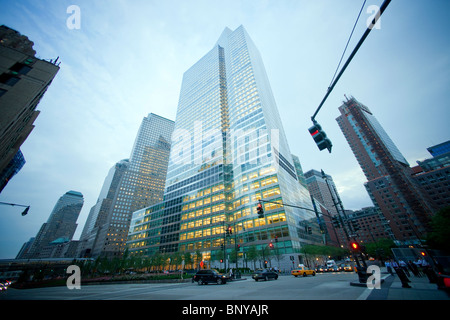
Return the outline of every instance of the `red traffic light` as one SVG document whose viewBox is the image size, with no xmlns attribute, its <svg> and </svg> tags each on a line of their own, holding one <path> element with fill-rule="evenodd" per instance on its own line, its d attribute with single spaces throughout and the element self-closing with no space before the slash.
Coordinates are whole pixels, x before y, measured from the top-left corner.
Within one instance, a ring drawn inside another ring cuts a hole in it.
<svg viewBox="0 0 450 320">
<path fill-rule="evenodd" d="M 272 244 L 274 243 L 269 243 L 269 248 L 272 249 L 274 245 Z"/>
<path fill-rule="evenodd" d="M 352 242 L 351 244 L 351 248 L 356 251 L 357 250 L 361 249 L 360 248 L 359 244 L 356 242 Z"/>
</svg>

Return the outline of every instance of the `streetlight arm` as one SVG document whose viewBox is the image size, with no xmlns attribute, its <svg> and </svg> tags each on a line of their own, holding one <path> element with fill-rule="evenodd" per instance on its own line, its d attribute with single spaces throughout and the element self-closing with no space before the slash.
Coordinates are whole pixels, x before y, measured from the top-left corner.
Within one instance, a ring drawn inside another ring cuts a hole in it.
<svg viewBox="0 0 450 320">
<path fill-rule="evenodd" d="M 17 204 L 12 203 L 0 202 L 0 204 L 14 206 L 18 206 L 27 208 L 31 206 L 29 206 Z"/>
</svg>

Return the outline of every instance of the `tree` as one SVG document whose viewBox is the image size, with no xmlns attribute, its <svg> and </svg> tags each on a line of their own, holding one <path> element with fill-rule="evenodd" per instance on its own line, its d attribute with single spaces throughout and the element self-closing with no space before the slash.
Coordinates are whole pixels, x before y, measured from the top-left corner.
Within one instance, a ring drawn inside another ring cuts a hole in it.
<svg viewBox="0 0 450 320">
<path fill-rule="evenodd" d="M 172 261 L 175 266 L 175 268 L 178 268 L 178 266 L 181 266 L 183 258 L 181 252 L 177 251 L 178 252 L 174 252 L 171 257 Z"/>
<path fill-rule="evenodd" d="M 441 209 L 433 216 L 430 224 L 432 229 L 432 231 L 427 234 L 426 243 L 429 246 L 434 249 L 439 249 L 450 253 L 450 206 L 448 206 L 442 209 Z"/>
<path fill-rule="evenodd" d="M 185 252 L 183 256 L 185 261 L 185 266 L 191 266 L 192 269 L 192 267 L 193 261 L 191 253 L 187 252 Z"/>
<path fill-rule="evenodd" d="M 366 252 L 369 256 L 375 257 L 378 259 L 382 261 L 387 259 L 391 257 L 392 255 L 392 248 L 396 247 L 396 246 L 392 239 L 379 239 L 378 241 L 370 243 L 365 244 Z"/>
<path fill-rule="evenodd" d="M 201 250 L 196 250 L 195 255 L 195 261 L 198 269 L 199 268 L 199 264 L 201 260 L 202 261 L 203 256 L 201 252 L 199 251 Z"/>
<path fill-rule="evenodd" d="M 253 261 L 254 265 L 254 270 L 256 270 L 256 261 L 257 261 L 259 256 L 257 250 L 256 246 L 254 245 L 251 246 L 247 248 L 249 249 L 246 252 L 246 256 L 249 261 Z"/>
</svg>

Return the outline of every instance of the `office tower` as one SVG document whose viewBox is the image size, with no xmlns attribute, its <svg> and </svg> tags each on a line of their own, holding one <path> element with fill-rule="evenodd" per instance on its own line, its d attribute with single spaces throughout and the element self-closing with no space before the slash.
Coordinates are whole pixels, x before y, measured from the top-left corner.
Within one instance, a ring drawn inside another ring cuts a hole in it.
<svg viewBox="0 0 450 320">
<path fill-rule="evenodd" d="M 320 172 L 313 169 L 305 173 L 304 176 L 306 180 L 307 187 L 312 197 L 326 208 L 327 212 L 321 215 L 322 230 L 325 231 L 327 244 L 337 246 L 343 246 L 348 247 L 348 240 L 342 228 L 334 228 L 331 217 L 334 217 L 340 215 L 345 219 L 345 212 L 332 177 L 322 171 Z"/>
<path fill-rule="evenodd" d="M 428 148 L 427 149 L 433 157 L 422 161 L 417 161 L 418 166 L 412 168 L 414 172 L 413 178 L 421 185 L 424 191 L 428 196 L 430 201 L 436 210 L 442 209 L 450 205 L 450 141 L 442 143 Z"/>
<path fill-rule="evenodd" d="M 100 256 L 102 247 L 100 245 L 96 246 L 96 241 L 99 234 L 104 234 L 103 229 L 107 229 L 112 222 L 113 224 L 113 218 L 117 219 L 116 215 L 112 215 L 114 201 L 117 197 L 124 175 L 129 166 L 129 159 L 124 159 L 115 164 L 109 171 L 107 176 L 104 181 L 101 191 L 96 204 L 91 208 L 80 237 L 80 244 L 78 250 L 77 256 L 82 257 Z M 97 248 L 97 252 L 93 252 L 93 248 Z"/>
<path fill-rule="evenodd" d="M 28 240 L 28 241 L 23 244 L 20 250 L 15 259 L 20 259 L 26 255 L 24 254 L 27 254 L 33 243 L 35 239 L 34 237 L 33 237 Z"/>
<path fill-rule="evenodd" d="M 300 253 L 301 245 L 320 241 L 315 213 L 307 210 L 280 205 L 284 203 L 313 209 L 308 191 L 299 182 L 275 102 L 260 54 L 244 28 L 240 26 L 234 31 L 226 28 L 212 49 L 184 73 L 179 100 L 170 156 L 164 199 L 162 203 L 135 212 L 130 229 L 128 247 L 132 253 L 150 255 L 159 252 L 201 252 L 203 261 L 220 261 L 223 248 L 230 253 L 236 244 L 240 245 L 239 257 L 253 245 L 268 255 L 269 244 L 272 240 L 278 253 L 282 255 Z M 265 218 L 257 218 L 256 209 L 259 199 L 272 202 L 264 202 Z M 227 230 L 233 233 L 227 237 Z M 288 258 L 283 260 L 291 265 Z"/>
<path fill-rule="evenodd" d="M 46 247 L 50 245 L 54 240 L 67 242 L 71 240 L 77 227 L 77 223 L 76 222 L 84 202 L 83 196 L 80 192 L 74 191 L 69 191 L 62 196 L 61 196 L 55 205 L 46 223 L 42 225 L 31 247 L 27 253 L 23 255 L 23 258 L 46 258 L 45 252 Z"/>
<path fill-rule="evenodd" d="M 359 102 L 353 97 L 343 103 L 339 110 L 341 115 L 336 119 L 359 164 L 368 180 L 365 186 L 375 206 L 379 208 L 384 217 L 386 231 L 401 244 L 417 244 L 429 229 L 429 221 L 433 211 L 420 187 L 411 177 L 412 171 L 408 163 L 368 107 Z"/>
<path fill-rule="evenodd" d="M 336 208 L 338 205 L 338 196 L 336 187 L 333 180 L 331 176 L 323 173 L 313 169 L 304 174 L 306 181 L 308 189 L 311 195 L 325 206 L 330 212 L 332 216 L 338 214 L 339 209 L 342 213 L 341 207 Z"/>
<path fill-rule="evenodd" d="M 120 256 L 125 248 L 132 212 L 163 201 L 163 196 L 169 158 L 171 136 L 174 128 L 174 122 L 151 112 L 142 122 L 138 131 L 129 160 L 123 160 L 117 163 L 110 171 L 105 181 L 96 205 L 91 210 L 81 237 L 81 255 L 95 257 L 102 256 L 111 257 Z"/>
<path fill-rule="evenodd" d="M 39 113 L 37 106 L 59 69 L 55 62 L 42 60 L 36 57 L 32 42 L 25 36 L 14 30 L 2 25 L 0 29 L 0 192 L 17 172 L 23 167 L 25 160 L 19 148 L 34 128 L 33 124 Z"/>
</svg>

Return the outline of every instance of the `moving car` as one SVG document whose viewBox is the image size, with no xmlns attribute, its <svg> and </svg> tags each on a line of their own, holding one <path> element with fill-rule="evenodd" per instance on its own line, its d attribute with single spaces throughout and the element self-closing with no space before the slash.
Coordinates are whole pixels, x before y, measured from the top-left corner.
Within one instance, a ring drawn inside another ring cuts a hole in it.
<svg viewBox="0 0 450 320">
<path fill-rule="evenodd" d="M 291 274 L 295 276 L 296 277 L 300 275 L 304 277 L 307 277 L 305 276 L 310 275 L 315 276 L 316 272 L 313 270 L 311 270 L 303 266 L 304 267 L 298 267 L 298 268 L 291 271 Z"/>
<path fill-rule="evenodd" d="M 320 265 L 316 267 L 316 272 L 325 272 L 328 270 L 322 265 Z"/>
<path fill-rule="evenodd" d="M 206 270 L 199 270 L 193 277 L 193 282 L 197 282 L 199 286 L 200 285 L 210 283 L 225 284 L 229 278 L 228 276 L 218 272 L 216 269 L 208 269 Z"/>
<path fill-rule="evenodd" d="M 269 269 L 258 269 L 260 270 L 256 270 L 252 275 L 252 278 L 256 281 L 260 280 L 258 279 L 263 279 L 266 281 L 267 281 L 272 278 L 276 280 L 278 278 L 278 274 L 276 272 L 268 270 Z"/>
<path fill-rule="evenodd" d="M 352 272 L 353 270 L 353 269 L 350 265 L 346 265 L 343 267 L 343 271 L 348 272 Z"/>
</svg>

